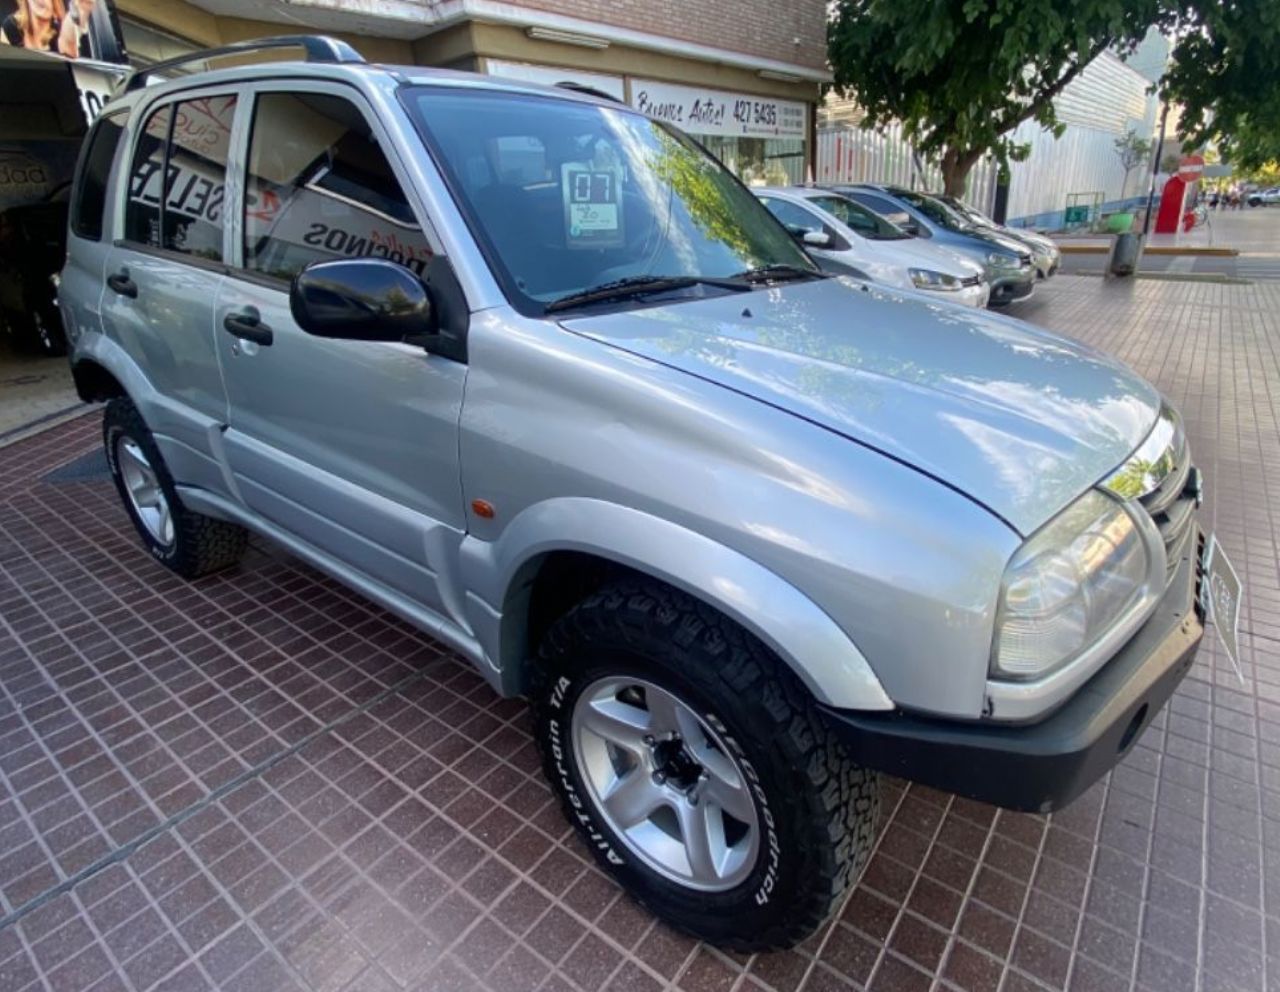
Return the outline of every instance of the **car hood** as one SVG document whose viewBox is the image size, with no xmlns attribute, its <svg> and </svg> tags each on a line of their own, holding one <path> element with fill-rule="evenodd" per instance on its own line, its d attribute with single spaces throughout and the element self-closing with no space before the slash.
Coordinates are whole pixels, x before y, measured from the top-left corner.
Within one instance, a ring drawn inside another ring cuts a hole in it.
<svg viewBox="0 0 1280 992">
<path fill-rule="evenodd" d="M 967 232 L 982 240 L 990 243 L 1010 252 L 1023 256 L 1029 254 L 1030 248 L 1025 244 L 999 230 L 985 227 L 974 227 Z"/>
<path fill-rule="evenodd" d="M 1144 440 L 1156 421 L 1162 399 L 1151 385 L 1106 355 L 1016 321 L 900 291 L 831 277 L 757 291 L 563 320 L 566 329 L 741 392 L 871 447 L 936 478 L 989 508 L 1023 535 L 1030 534 L 1081 493 L 1110 473 Z"/>
<path fill-rule="evenodd" d="M 955 251 L 913 238 L 881 241 L 867 240 L 867 253 L 907 267 L 925 268 L 963 279 L 983 275 L 984 268 Z"/>
<path fill-rule="evenodd" d="M 1022 247 L 1045 253 L 1051 252 L 1055 246 L 1051 239 L 1046 238 L 1033 232 L 1006 228 L 983 227 L 982 230 L 1006 241 L 1012 242 Z"/>
</svg>

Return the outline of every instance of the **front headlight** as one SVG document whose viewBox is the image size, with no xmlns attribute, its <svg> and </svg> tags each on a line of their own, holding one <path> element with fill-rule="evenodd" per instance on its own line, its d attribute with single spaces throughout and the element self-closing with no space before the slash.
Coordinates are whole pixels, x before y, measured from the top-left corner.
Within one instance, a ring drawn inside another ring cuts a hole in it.
<svg viewBox="0 0 1280 992">
<path fill-rule="evenodd" d="M 1089 491 L 1028 540 L 1011 559 L 1003 577 L 991 658 L 991 675 L 998 678 L 1024 680 L 1042 677 L 1081 654 L 1107 632 L 1145 592 L 1151 570 L 1147 548 L 1139 528 L 1124 506 L 1095 490 Z"/>
<path fill-rule="evenodd" d="M 1018 257 L 996 252 L 991 252 L 988 257 L 988 262 L 993 268 L 1008 269 L 1015 269 L 1019 267 L 1019 262 Z"/>
<path fill-rule="evenodd" d="M 954 291 L 961 288 L 960 280 L 952 276 L 937 271 L 912 268 L 908 270 L 912 282 L 916 288 L 924 290 L 947 291 Z"/>
</svg>

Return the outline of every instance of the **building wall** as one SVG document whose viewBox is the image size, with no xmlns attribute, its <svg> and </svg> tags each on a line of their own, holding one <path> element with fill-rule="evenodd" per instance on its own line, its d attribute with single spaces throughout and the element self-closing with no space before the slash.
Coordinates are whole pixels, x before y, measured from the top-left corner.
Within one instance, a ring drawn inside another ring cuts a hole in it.
<svg viewBox="0 0 1280 992">
<path fill-rule="evenodd" d="M 301 32 L 297 25 L 286 25 L 279 22 L 240 17 L 215 15 L 184 0 L 116 0 L 115 6 L 122 19 L 132 19 L 189 42 L 196 47 L 209 47 L 245 40 Z M 396 64 L 412 63 L 412 46 L 408 41 L 327 30 L 323 32 L 350 42 L 367 60 Z"/>
<path fill-rule="evenodd" d="M 776 0 L 600 0 L 535 0 L 518 6 L 666 36 L 685 41 L 824 70 L 826 66 L 826 0 L 791 0 L 782 4 Z"/>
<path fill-rule="evenodd" d="M 812 129 L 820 83 L 826 72 L 823 42 L 823 0 L 803 0 L 772 11 L 765 0 L 713 0 L 690 4 L 673 0 L 655 0 L 643 7 L 634 0 L 540 0 L 541 6 L 480 0 L 394 0 L 395 18 L 385 16 L 370 28 L 401 35 L 395 38 L 346 33 L 333 28 L 363 23 L 378 10 L 388 13 L 393 5 L 374 6 L 352 0 L 328 4 L 302 27 L 298 7 L 289 8 L 292 21 L 258 20 L 237 15 L 250 11 L 275 19 L 284 10 L 276 0 L 118 0 L 118 8 L 143 60 L 154 61 L 183 46 L 206 47 L 244 39 L 311 30 L 345 37 L 370 61 L 513 74 L 525 69 L 556 81 L 589 74 L 608 75 L 613 93 L 635 106 L 645 103 L 645 94 L 664 90 L 666 101 L 654 114 L 676 107 L 682 118 L 668 117 L 705 142 L 747 182 L 797 182 L 805 179 L 813 146 Z M 562 37 L 538 37 L 539 31 L 561 31 Z"/>
<path fill-rule="evenodd" d="M 514 26 L 470 22 L 466 25 L 472 54 L 479 57 L 548 66 L 572 67 L 592 72 L 662 80 L 687 85 L 750 93 L 813 103 L 818 95 L 819 85 L 813 81 L 790 82 L 765 78 L 750 69 L 618 45 L 596 50 L 530 38 L 525 32 Z M 414 43 L 415 61 L 420 64 L 438 65 L 442 56 L 453 56 L 453 46 L 443 46 L 439 34 L 431 34 Z M 483 62 L 468 67 L 483 70 Z"/>
</svg>

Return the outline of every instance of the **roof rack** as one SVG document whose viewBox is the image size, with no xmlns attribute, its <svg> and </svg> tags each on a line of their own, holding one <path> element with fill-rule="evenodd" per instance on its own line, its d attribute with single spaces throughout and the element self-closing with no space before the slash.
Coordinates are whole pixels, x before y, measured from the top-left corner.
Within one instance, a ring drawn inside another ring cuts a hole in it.
<svg viewBox="0 0 1280 992">
<path fill-rule="evenodd" d="M 280 36 L 245 41 L 196 51 L 177 57 L 161 61 L 134 71 L 126 80 L 122 92 L 129 92 L 144 87 L 149 76 L 191 63 L 279 48 L 302 48 L 308 62 L 339 64 L 344 63 L 364 63 L 363 57 L 348 43 L 328 36 L 310 35 Z"/>
</svg>

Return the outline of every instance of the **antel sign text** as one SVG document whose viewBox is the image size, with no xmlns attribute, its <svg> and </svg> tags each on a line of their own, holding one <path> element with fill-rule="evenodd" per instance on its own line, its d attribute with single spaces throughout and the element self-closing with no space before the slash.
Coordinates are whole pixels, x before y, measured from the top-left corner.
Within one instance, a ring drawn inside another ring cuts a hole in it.
<svg viewBox="0 0 1280 992">
<path fill-rule="evenodd" d="M 668 122 L 694 135 L 741 136 L 796 139 L 806 138 L 806 104 L 797 102 L 641 80 L 631 80 L 631 105 L 649 117 Z"/>
</svg>

